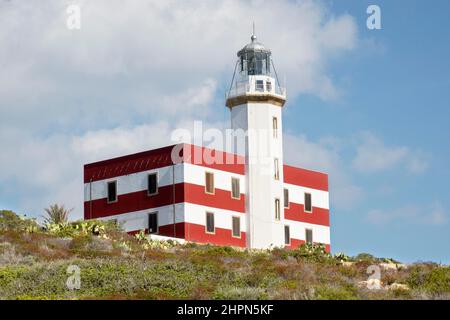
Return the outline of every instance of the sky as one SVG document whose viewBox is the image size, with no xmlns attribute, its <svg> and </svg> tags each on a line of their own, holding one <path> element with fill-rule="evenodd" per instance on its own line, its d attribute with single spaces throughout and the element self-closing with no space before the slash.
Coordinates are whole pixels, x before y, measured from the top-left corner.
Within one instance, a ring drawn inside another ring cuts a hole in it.
<svg viewBox="0 0 450 320">
<path fill-rule="evenodd" d="M 329 173 L 332 251 L 352 255 L 365 252 L 406 262 L 427 261 L 450 263 L 450 167 L 450 41 L 450 3 L 444 0 L 380 1 L 349 0 L 291 1 L 238 1 L 70 0 L 51 0 L 35 1 L 1 0 L 0 8 L 0 207 L 33 217 L 41 217 L 44 208 L 53 203 L 61 203 L 73 209 L 72 219 L 82 218 L 83 197 L 82 164 L 171 144 L 171 133 L 178 128 L 191 129 L 195 120 L 202 120 L 204 127 L 224 129 L 229 126 L 229 111 L 224 106 L 224 95 L 231 80 L 237 51 L 249 42 L 254 20 L 258 39 L 271 49 L 278 73 L 287 80 L 288 100 L 283 111 L 285 163 Z M 369 30 L 366 25 L 367 7 L 373 3 L 381 9 L 381 29 Z M 81 16 L 80 29 L 68 29 L 66 7 L 79 4 Z"/>
</svg>

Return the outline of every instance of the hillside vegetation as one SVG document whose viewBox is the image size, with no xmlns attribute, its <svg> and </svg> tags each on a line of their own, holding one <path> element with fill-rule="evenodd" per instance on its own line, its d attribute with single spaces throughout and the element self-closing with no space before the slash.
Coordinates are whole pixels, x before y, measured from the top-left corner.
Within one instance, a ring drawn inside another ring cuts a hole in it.
<svg viewBox="0 0 450 320">
<path fill-rule="evenodd" d="M 341 254 L 332 256 L 326 253 L 322 246 L 303 246 L 295 250 L 276 249 L 258 251 L 189 243 L 182 245 L 169 241 L 153 241 L 141 234 L 134 236 L 129 235 L 113 224 L 97 221 L 47 223 L 43 228 L 33 220 L 21 218 L 11 211 L 0 211 L 0 299 L 450 299 L 450 267 L 431 263 L 418 263 L 410 265 L 402 265 L 390 259 L 380 259 L 364 253 L 352 258 Z M 380 267 L 380 281 L 369 280 L 368 268 L 371 264 Z M 75 278 L 79 270 L 78 283 Z"/>
</svg>

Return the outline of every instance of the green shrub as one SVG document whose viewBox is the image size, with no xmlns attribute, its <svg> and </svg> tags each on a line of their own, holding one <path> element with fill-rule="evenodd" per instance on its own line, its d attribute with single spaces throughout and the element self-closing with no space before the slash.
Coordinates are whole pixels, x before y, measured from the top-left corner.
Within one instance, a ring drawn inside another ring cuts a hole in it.
<svg viewBox="0 0 450 320">
<path fill-rule="evenodd" d="M 8 285 L 18 278 L 22 273 L 26 271 L 25 267 L 19 266 L 8 266 L 4 267 L 0 267 L 0 288 L 1 288 Z"/>
<path fill-rule="evenodd" d="M 39 230 L 39 226 L 35 220 L 35 219 L 24 218 L 24 217 L 18 215 L 12 211 L 8 210 L 0 210 L 0 231 L 2 230 L 7 231 L 5 230 L 21 231 L 32 232 L 36 232 Z"/>
<path fill-rule="evenodd" d="M 67 224 L 70 212 L 74 209 L 67 209 L 62 205 L 54 204 L 49 207 L 50 208 L 45 208 L 46 216 L 44 217 L 46 225 L 47 224 Z"/>
<path fill-rule="evenodd" d="M 292 256 L 298 259 L 300 258 L 308 261 L 317 262 L 323 262 L 328 261 L 332 258 L 330 254 L 326 252 L 325 245 L 321 244 L 317 244 L 305 243 L 288 253 Z"/>
<path fill-rule="evenodd" d="M 354 300 L 358 298 L 357 294 L 357 290 L 352 285 L 348 285 L 340 287 L 336 287 L 328 285 L 323 285 L 321 286 L 315 287 L 315 298 L 319 300 Z"/>
<path fill-rule="evenodd" d="M 450 293 L 450 266 L 442 267 L 443 266 L 434 267 L 427 265 L 414 265 L 411 269 L 409 276 L 406 281 L 408 285 L 412 288 L 423 290 L 431 294 L 435 294 Z"/>
<path fill-rule="evenodd" d="M 120 227 L 111 221 L 91 220 L 81 220 L 68 223 L 47 223 L 45 226 L 45 230 L 49 233 L 56 236 L 63 237 L 72 237 L 82 235 L 87 235 L 106 236 L 111 233 L 115 232 L 120 231 Z"/>
<path fill-rule="evenodd" d="M 356 261 L 363 262 L 373 263 L 377 263 L 378 261 L 378 259 L 372 255 L 367 253 L 361 253 L 354 257 L 355 262 Z"/>
</svg>

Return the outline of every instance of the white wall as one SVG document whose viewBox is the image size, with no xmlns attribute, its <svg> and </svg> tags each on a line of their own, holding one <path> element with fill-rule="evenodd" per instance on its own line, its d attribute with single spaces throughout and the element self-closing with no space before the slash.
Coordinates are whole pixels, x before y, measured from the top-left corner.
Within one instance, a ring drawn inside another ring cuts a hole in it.
<svg viewBox="0 0 450 320">
<path fill-rule="evenodd" d="M 236 106 L 231 109 L 231 129 L 239 129 L 248 130 L 246 156 L 247 199 L 246 203 L 247 219 L 247 235 L 248 246 L 254 248 L 266 248 L 271 245 L 280 246 L 284 244 L 284 219 L 283 196 L 283 173 L 282 120 L 281 107 L 267 103 L 248 103 Z M 275 197 L 280 199 L 281 221 L 275 221 Z M 275 115 L 278 120 L 278 137 L 273 139 L 272 119 Z M 274 180 L 274 158 L 278 158 L 280 180 Z"/>
</svg>

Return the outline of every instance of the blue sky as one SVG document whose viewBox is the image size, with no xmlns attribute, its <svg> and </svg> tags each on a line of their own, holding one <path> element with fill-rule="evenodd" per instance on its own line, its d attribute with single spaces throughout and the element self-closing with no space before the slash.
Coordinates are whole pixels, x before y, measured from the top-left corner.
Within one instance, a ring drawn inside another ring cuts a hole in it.
<svg viewBox="0 0 450 320">
<path fill-rule="evenodd" d="M 409 261 L 418 259 L 450 262 L 450 231 L 448 223 L 431 225 L 415 219 L 406 212 L 402 217 L 381 225 L 367 223 L 365 213 L 374 208 L 379 208 L 389 214 L 401 207 L 410 212 L 419 207 L 419 215 L 428 213 L 431 203 L 440 202 L 447 215 L 450 207 L 450 189 L 447 184 L 450 179 L 450 127 L 448 123 L 450 116 L 450 44 L 448 40 L 450 35 L 450 4 L 445 1 L 428 2 L 424 1 L 330 1 L 333 12 L 347 12 L 357 19 L 358 29 L 365 41 L 370 41 L 377 45 L 373 51 L 363 48 L 345 56 L 333 65 L 333 75 L 344 82 L 346 87 L 345 96 L 339 103 L 322 101 L 313 96 L 299 97 L 294 103 L 303 106 L 301 114 L 289 118 L 288 125 L 293 130 L 300 130 L 317 139 L 324 135 L 335 135 L 341 137 L 350 137 L 357 132 L 369 130 L 373 132 L 389 145 L 401 145 L 427 153 L 428 167 L 422 174 L 414 175 L 403 171 L 401 167 L 389 168 L 385 171 L 366 174 L 354 172 L 354 177 L 365 190 L 368 195 L 363 202 L 350 210 L 338 210 L 332 211 L 334 249 L 353 252 L 364 250 L 379 255 L 396 257 Z M 366 17 L 363 13 L 369 4 L 379 4 L 382 14 L 382 30 L 369 30 L 364 27 Z M 391 188 L 389 194 L 377 195 L 377 189 L 385 186 Z M 344 161 L 350 164 L 353 154 L 345 155 Z M 299 126 L 294 129 L 296 121 Z"/>
<path fill-rule="evenodd" d="M 100 0 L 90 1 L 61 1 L 47 0 L 39 4 L 13 1 L 0 2 L 0 61 L 5 71 L 0 76 L 0 144 L 4 151 L 0 156 L 0 206 L 38 217 L 49 203 L 58 202 L 74 208 L 75 218 L 81 216 L 83 163 L 169 144 L 170 131 L 182 127 L 189 128 L 194 120 L 205 120 L 205 126 L 225 128 L 229 121 L 229 112 L 224 106 L 223 95 L 229 84 L 236 52 L 249 40 L 251 21 L 256 20 L 258 38 L 272 49 L 278 71 L 287 77 L 289 99 L 284 111 L 285 161 L 330 173 L 332 249 L 350 254 L 365 252 L 406 261 L 428 260 L 450 263 L 450 189 L 447 184 L 450 179 L 450 129 L 448 125 L 450 100 L 450 26 L 448 1 L 356 1 L 283 1 L 241 2 L 232 0 L 212 2 L 187 1 L 162 4 L 156 1 L 125 2 Z M 80 3 L 82 10 L 82 29 L 77 31 L 67 30 L 65 8 L 72 3 Z M 366 8 L 371 3 L 381 7 L 382 30 L 366 29 Z"/>
</svg>

